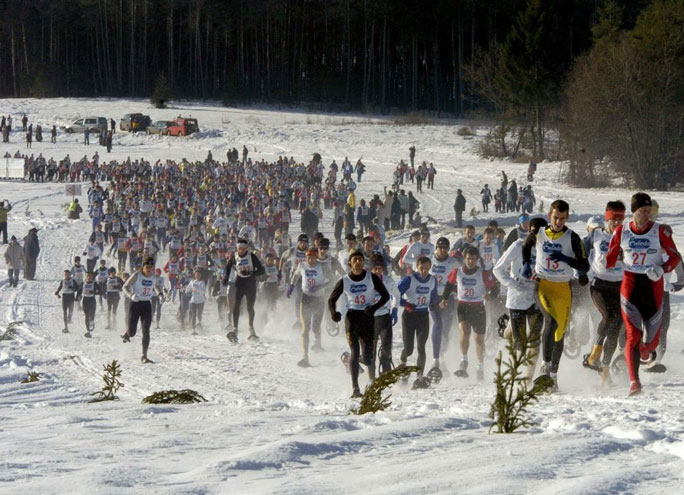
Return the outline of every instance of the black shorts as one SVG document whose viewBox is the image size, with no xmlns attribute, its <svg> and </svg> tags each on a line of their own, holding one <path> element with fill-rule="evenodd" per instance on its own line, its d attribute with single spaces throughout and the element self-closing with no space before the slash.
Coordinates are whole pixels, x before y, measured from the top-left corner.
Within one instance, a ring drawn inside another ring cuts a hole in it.
<svg viewBox="0 0 684 495">
<path fill-rule="evenodd" d="M 484 303 L 467 303 L 459 302 L 457 306 L 458 323 L 468 323 L 473 331 L 477 334 L 484 334 L 486 330 L 486 313 Z"/>
</svg>

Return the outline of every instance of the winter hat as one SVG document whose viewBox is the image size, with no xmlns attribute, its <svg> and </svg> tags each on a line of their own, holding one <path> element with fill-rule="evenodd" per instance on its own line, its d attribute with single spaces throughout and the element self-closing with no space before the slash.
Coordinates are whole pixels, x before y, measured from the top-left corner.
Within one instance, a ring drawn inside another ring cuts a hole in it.
<svg viewBox="0 0 684 495">
<path fill-rule="evenodd" d="M 526 222 L 530 222 L 530 218 L 528 214 L 521 214 L 518 218 L 518 224 L 521 225 Z"/>
<path fill-rule="evenodd" d="M 535 233 L 539 231 L 540 229 L 545 228 L 548 224 L 548 223 L 544 218 L 540 217 L 536 217 L 530 220 L 530 231 Z"/>
<path fill-rule="evenodd" d="M 349 259 L 349 263 L 355 257 L 361 257 L 365 259 L 365 257 L 362 251 L 358 250 L 354 250 L 356 251 L 351 252 L 348 259 Z"/>
<path fill-rule="evenodd" d="M 299 235 L 297 241 L 300 242 L 308 242 L 309 240 L 309 238 L 307 234 L 302 233 L 302 234 Z"/>
<path fill-rule="evenodd" d="M 449 239 L 445 237 L 441 237 L 437 239 L 436 244 L 437 247 L 446 247 L 448 250 L 450 246 L 450 244 Z"/>
<path fill-rule="evenodd" d="M 603 221 L 601 217 L 599 216 L 593 216 L 588 219 L 587 224 L 587 229 L 592 229 L 599 228 L 603 227 Z"/>
<path fill-rule="evenodd" d="M 651 197 L 647 194 L 642 192 L 638 192 L 633 195 L 631 201 L 631 211 L 632 213 L 636 212 L 639 208 L 644 207 L 648 207 L 652 206 L 652 202 Z"/>
<path fill-rule="evenodd" d="M 12 241 L 17 241 L 17 240 L 16 236 L 12 235 L 10 239 Z"/>
</svg>

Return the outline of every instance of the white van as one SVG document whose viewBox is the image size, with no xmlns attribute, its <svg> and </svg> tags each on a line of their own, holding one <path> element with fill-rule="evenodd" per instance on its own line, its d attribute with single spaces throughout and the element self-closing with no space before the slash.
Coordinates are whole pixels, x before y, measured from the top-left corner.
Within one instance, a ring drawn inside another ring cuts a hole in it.
<svg viewBox="0 0 684 495">
<path fill-rule="evenodd" d="M 83 133 L 87 129 L 94 133 L 106 132 L 108 127 L 108 120 L 104 117 L 88 117 L 76 120 L 66 127 L 65 130 L 68 133 Z"/>
</svg>

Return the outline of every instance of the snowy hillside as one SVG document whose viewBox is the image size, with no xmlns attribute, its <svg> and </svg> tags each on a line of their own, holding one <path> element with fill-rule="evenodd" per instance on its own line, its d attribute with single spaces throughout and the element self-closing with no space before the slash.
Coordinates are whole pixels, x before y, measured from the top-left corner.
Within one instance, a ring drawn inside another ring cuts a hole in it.
<svg viewBox="0 0 684 495">
<path fill-rule="evenodd" d="M 41 246 L 36 282 L 20 280 L 18 289 L 8 287 L 4 262 L 0 257 L 0 330 L 17 321 L 15 339 L 0 341 L 0 493 L 68 493 L 281 494 L 360 493 L 387 494 L 480 493 L 484 494 L 681 493 L 684 479 L 684 296 L 674 293 L 665 374 L 643 374 L 644 394 L 628 399 L 626 378 L 602 389 L 597 374 L 582 367 L 581 360 L 561 359 L 559 378 L 560 393 L 544 397 L 530 410 L 537 427 L 511 435 L 488 434 L 494 385 L 447 374 L 441 383 L 423 391 L 400 385 L 393 387 L 393 405 L 387 412 L 363 416 L 349 416 L 351 384 L 338 356 L 347 346 L 343 335 L 323 337 L 324 352 L 311 355 L 313 369 L 297 368 L 301 344 L 291 301 L 274 306 L 258 299 L 257 326 L 262 341 L 230 345 L 216 319 L 215 303 L 208 302 L 203 332 L 196 336 L 179 330 L 172 304 L 164 306 L 161 330 L 152 330 L 151 365 L 140 364 L 140 337 L 125 345 L 121 341 L 123 315 L 116 330 L 104 330 L 106 315 L 99 312 L 93 338 L 85 340 L 82 311 L 75 310 L 78 329 L 63 335 L 60 302 L 54 295 L 62 273 L 82 251 L 90 231 L 88 220 L 66 221 L 64 185 L 0 182 L 0 199 L 9 199 L 14 207 L 9 216 L 9 232 L 22 239 L 30 227 L 37 227 Z M 247 146 L 251 157 L 272 160 L 283 154 L 304 161 L 319 151 L 325 164 L 362 157 L 367 169 L 356 198 L 369 198 L 391 184 L 391 173 L 399 159 L 408 160 L 408 146 L 416 145 L 416 160 L 433 162 L 437 168 L 435 189 L 416 194 L 423 214 L 432 217 L 433 241 L 440 232 L 454 240 L 460 235 L 452 224 L 455 189 L 462 188 L 470 208 L 481 209 L 478 192 L 485 183 L 497 186 L 501 169 L 523 185 L 527 165 L 485 161 L 474 155 L 475 142 L 456 135 L 457 125 L 397 126 L 379 119 L 191 105 L 165 110 L 151 109 L 146 101 L 59 99 L 51 100 L 1 100 L 0 113 L 13 115 L 16 127 L 22 112 L 45 129 L 89 115 L 119 118 L 138 110 L 157 120 L 191 115 L 199 120 L 201 132 L 186 139 L 116 133 L 111 158 L 204 159 L 208 151 L 221 160 L 229 148 Z M 602 213 L 606 201 L 619 198 L 628 204 L 632 191 L 573 189 L 558 182 L 558 163 L 542 163 L 533 184 L 538 203 L 563 198 L 571 203 L 571 226 L 583 234 L 587 217 Z M 104 147 L 82 145 L 82 136 L 59 133 L 56 145 L 34 142 L 31 153 L 57 158 L 105 155 Z M 673 225 L 675 242 L 684 248 L 684 194 L 649 192 L 660 202 L 660 221 Z M 120 360 L 124 385 L 119 401 L 91 404 L 86 401 L 102 386 L 102 364 Z M 198 405 L 157 406 L 141 405 L 141 399 L 155 390 L 193 388 L 209 401 Z M 19 131 L 9 144 L 0 144 L 0 155 L 26 149 Z M 456 328 L 452 328 L 448 370 L 457 369 Z M 576 325 L 588 325 L 592 305 L 577 312 Z M 399 326 L 394 329 L 394 362 L 402 348 Z M 19 383 L 31 370 L 43 374 L 40 382 Z M 508 229 L 515 224 L 515 213 L 496 218 Z M 494 213 L 468 220 L 481 228 Z M 392 248 L 400 248 L 406 235 L 391 238 Z M 324 232 L 332 233 L 331 218 L 325 216 Z M 493 358 L 487 358 L 486 376 L 493 373 Z"/>
</svg>

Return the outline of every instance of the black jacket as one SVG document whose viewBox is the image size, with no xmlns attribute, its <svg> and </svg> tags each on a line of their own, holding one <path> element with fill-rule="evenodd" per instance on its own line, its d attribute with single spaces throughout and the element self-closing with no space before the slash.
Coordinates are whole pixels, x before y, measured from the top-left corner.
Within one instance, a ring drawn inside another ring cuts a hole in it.
<svg viewBox="0 0 684 495">
<path fill-rule="evenodd" d="M 30 233 L 24 237 L 24 254 L 28 257 L 34 259 L 38 257 L 40 250 L 39 241 L 37 235 L 34 233 Z"/>
</svg>

